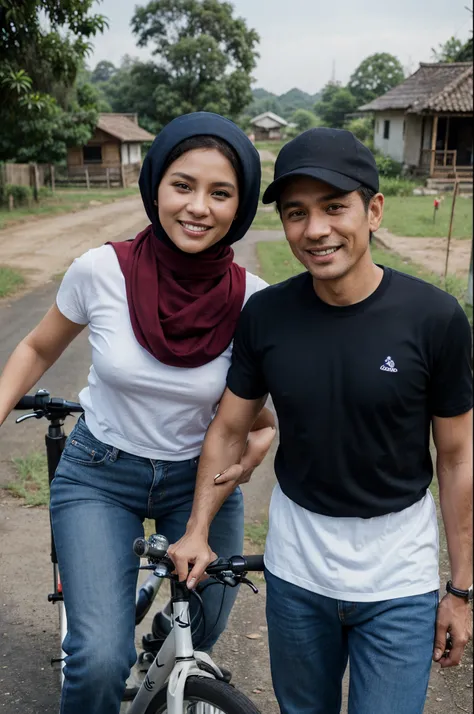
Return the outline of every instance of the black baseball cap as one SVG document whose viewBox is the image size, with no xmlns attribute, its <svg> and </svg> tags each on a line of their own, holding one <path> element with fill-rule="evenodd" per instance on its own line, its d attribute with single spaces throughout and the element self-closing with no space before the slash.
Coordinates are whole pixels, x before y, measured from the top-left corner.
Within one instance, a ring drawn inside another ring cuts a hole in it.
<svg viewBox="0 0 474 714">
<path fill-rule="evenodd" d="M 363 186 L 379 192 L 379 176 L 374 157 L 370 150 L 349 131 L 322 127 L 307 130 L 285 145 L 281 150 L 276 161 L 274 173 L 274 180 L 268 187 L 263 196 L 263 203 L 267 204 L 277 200 L 286 180 L 293 176 L 307 176 L 317 179 L 343 191 L 351 192 Z"/>
</svg>

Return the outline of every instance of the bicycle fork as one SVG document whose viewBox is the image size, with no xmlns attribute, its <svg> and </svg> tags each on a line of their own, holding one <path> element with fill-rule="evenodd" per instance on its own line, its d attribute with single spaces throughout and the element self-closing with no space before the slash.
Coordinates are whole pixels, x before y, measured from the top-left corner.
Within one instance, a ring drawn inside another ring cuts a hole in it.
<svg viewBox="0 0 474 714">
<path fill-rule="evenodd" d="M 189 601 L 189 594 L 184 592 L 184 587 L 179 584 L 172 583 L 172 587 L 175 591 L 172 602 L 172 617 L 173 627 L 150 667 L 138 692 L 129 709 L 128 714 L 142 714 L 155 696 L 168 682 L 167 693 L 167 714 L 183 714 L 184 698 L 184 692 L 187 678 L 193 675 L 212 678 L 222 677 L 222 674 L 210 657 L 205 653 L 194 651 L 192 640 Z M 199 668 L 198 662 L 205 664 L 208 671 Z"/>
</svg>

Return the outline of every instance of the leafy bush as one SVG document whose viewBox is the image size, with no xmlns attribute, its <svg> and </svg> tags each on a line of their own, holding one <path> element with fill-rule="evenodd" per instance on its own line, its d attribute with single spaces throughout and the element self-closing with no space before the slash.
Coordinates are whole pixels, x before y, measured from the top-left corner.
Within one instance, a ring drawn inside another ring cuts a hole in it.
<svg viewBox="0 0 474 714">
<path fill-rule="evenodd" d="M 380 176 L 387 177 L 397 177 L 401 175 L 402 169 L 402 164 L 394 160 L 388 156 L 376 154 L 375 159 Z"/>
<path fill-rule="evenodd" d="M 368 146 L 372 145 L 373 141 L 374 127 L 374 121 L 372 117 L 363 117 L 355 118 L 346 123 L 344 128 L 351 132 L 363 143 Z"/>
<path fill-rule="evenodd" d="M 393 177 L 381 176 L 380 185 L 380 192 L 387 196 L 409 196 L 413 195 L 413 191 L 419 184 L 410 180 L 397 177 Z"/>
<path fill-rule="evenodd" d="M 24 205 L 29 203 L 33 195 L 31 187 L 26 186 L 11 184 L 7 184 L 5 187 L 5 194 L 4 199 L 5 203 L 8 203 L 8 197 L 11 195 L 13 198 L 15 206 L 19 206 Z"/>
</svg>

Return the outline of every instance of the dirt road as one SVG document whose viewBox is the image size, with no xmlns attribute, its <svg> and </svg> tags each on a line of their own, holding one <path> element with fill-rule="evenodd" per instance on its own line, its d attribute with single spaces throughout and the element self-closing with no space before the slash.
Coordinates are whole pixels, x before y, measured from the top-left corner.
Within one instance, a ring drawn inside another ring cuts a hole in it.
<svg viewBox="0 0 474 714">
<path fill-rule="evenodd" d="M 26 274 L 29 290 L 42 286 L 53 276 L 62 273 L 69 265 L 73 259 L 89 249 L 103 244 L 110 240 L 122 240 L 134 236 L 139 228 L 146 226 L 147 220 L 140 197 L 132 197 L 69 214 L 25 223 L 0 231 L 0 265 L 7 265 L 22 271 Z"/>
<path fill-rule="evenodd" d="M 447 249 L 447 238 L 430 238 L 402 237 L 391 234 L 387 229 L 382 228 L 377 233 L 377 240 L 381 246 L 389 250 L 396 252 L 403 257 L 412 261 L 439 275 L 444 275 Z M 448 273 L 467 278 L 471 251 L 471 240 L 451 239 L 448 264 Z"/>
<path fill-rule="evenodd" d="M 51 586 L 48 513 L 46 509 L 27 509 L 0 489 L 0 711 L 6 714 L 58 714 L 58 696 L 57 679 L 50 669 L 49 660 L 57 652 L 57 625 L 55 608 L 45 600 Z M 0 263 L 29 267 L 30 285 L 40 287 L 14 300 L 4 301 L 0 308 L 0 368 L 18 341 L 38 322 L 53 300 L 58 286 L 52 276 L 63 271 L 74 258 L 88 248 L 112 239 L 124 239 L 136 233 L 145 223 L 145 216 L 137 198 L 70 215 L 27 224 L 0 233 Z M 255 596 L 247 589 L 241 590 L 228 629 L 216 646 L 216 659 L 233 670 L 235 683 L 255 701 L 263 714 L 279 714 L 270 680 L 264 611 L 265 587 L 261 583 L 261 593 Z M 472 649 L 464 667 L 441 675 L 434 666 L 425 714 L 444 714 L 448 711 L 472 711 Z M 56 394 L 74 398 L 86 380 L 89 363 L 89 346 L 84 333 L 72 345 L 40 383 Z M 11 417 L 1 428 L 0 486 L 12 479 L 11 457 L 44 448 L 44 424 L 31 421 L 18 427 Z M 271 454 L 245 488 L 246 518 L 257 521 L 265 514 L 274 480 Z M 281 239 L 282 232 L 251 232 L 236 248 L 237 261 L 255 272 L 257 268 L 254 246 L 257 241 Z M 442 554 L 443 578 L 447 573 L 445 548 Z"/>
</svg>

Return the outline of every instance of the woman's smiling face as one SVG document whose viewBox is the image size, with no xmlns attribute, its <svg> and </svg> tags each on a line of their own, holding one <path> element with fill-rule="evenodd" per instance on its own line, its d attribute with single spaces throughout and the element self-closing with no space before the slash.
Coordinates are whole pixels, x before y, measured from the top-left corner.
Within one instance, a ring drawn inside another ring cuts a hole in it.
<svg viewBox="0 0 474 714">
<path fill-rule="evenodd" d="M 182 251 L 188 253 L 200 253 L 220 241 L 229 231 L 238 211 L 239 201 L 239 192 L 237 175 L 229 160 L 217 149 L 203 148 L 189 150 L 171 164 L 166 171 L 159 184 L 157 198 L 159 219 L 162 227 L 172 242 Z"/>
</svg>

